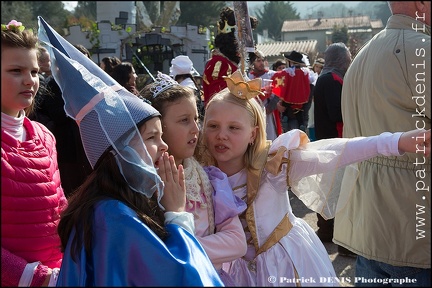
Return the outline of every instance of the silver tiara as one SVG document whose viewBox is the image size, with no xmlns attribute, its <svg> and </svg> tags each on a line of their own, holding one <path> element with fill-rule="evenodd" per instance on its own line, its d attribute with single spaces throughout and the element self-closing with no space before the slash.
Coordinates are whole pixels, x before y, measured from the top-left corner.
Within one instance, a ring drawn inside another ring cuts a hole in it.
<svg viewBox="0 0 432 288">
<path fill-rule="evenodd" d="M 158 71 L 158 73 L 155 79 L 154 86 L 150 88 L 150 90 L 153 96 L 152 95 L 153 98 L 157 97 L 157 95 L 175 85 L 179 85 L 178 82 L 173 79 L 169 76 Z"/>
</svg>

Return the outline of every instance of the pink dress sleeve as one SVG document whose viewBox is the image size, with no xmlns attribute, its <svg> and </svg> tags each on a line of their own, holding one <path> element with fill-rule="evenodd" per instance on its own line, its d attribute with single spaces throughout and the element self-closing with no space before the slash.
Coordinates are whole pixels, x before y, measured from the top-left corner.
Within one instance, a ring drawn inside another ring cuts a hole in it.
<svg viewBox="0 0 432 288">
<path fill-rule="evenodd" d="M 246 237 L 242 225 L 237 215 L 228 219 L 224 222 L 216 226 L 216 233 L 202 237 L 196 237 L 202 245 L 210 259 L 215 266 L 216 269 L 221 269 L 224 262 L 230 262 L 245 255 L 247 247 Z"/>
</svg>

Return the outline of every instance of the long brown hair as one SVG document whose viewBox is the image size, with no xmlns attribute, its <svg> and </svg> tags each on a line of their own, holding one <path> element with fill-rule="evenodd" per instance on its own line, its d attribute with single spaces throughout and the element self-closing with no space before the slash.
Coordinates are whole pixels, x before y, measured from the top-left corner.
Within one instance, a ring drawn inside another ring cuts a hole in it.
<svg viewBox="0 0 432 288">
<path fill-rule="evenodd" d="M 93 171 L 86 180 L 83 185 L 75 191 L 68 200 L 69 203 L 67 209 L 62 213 L 60 222 L 58 226 L 58 231 L 61 241 L 61 248 L 63 253 L 74 228 L 76 232 L 71 248 L 72 259 L 76 259 L 82 247 L 90 253 L 92 245 L 93 221 L 95 206 L 99 201 L 110 199 L 114 199 L 122 202 L 137 213 L 137 217 L 162 239 L 166 238 L 167 232 L 164 227 L 164 213 L 158 205 L 156 197 L 156 192 L 150 200 L 145 195 L 131 190 L 122 175 L 119 169 L 114 156 L 111 151 L 107 151 L 101 157 L 100 161 Z"/>
</svg>

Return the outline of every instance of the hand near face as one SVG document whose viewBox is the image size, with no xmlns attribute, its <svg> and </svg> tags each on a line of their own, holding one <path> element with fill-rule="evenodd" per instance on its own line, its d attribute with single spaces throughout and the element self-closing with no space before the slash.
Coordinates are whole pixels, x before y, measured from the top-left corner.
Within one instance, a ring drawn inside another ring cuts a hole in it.
<svg viewBox="0 0 432 288">
<path fill-rule="evenodd" d="M 430 155 L 431 143 L 431 130 L 417 129 L 403 133 L 399 140 L 398 147 L 400 151 L 410 153 L 423 153 L 426 157 Z"/>
<path fill-rule="evenodd" d="M 159 160 L 159 166 L 158 173 L 165 185 L 164 194 L 160 202 L 166 209 L 167 212 L 183 212 L 185 208 L 186 200 L 186 196 L 185 179 L 183 167 L 182 165 L 179 165 L 177 169 L 173 156 L 168 155 L 165 151 Z"/>
</svg>

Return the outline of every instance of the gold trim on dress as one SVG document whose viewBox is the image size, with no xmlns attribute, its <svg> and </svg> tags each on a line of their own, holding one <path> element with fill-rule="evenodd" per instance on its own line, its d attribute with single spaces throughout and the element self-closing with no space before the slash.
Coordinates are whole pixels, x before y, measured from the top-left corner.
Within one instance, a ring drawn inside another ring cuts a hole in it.
<svg viewBox="0 0 432 288">
<path fill-rule="evenodd" d="M 288 217 L 288 214 L 286 214 L 270 235 L 265 242 L 257 251 L 255 257 L 271 248 L 274 245 L 280 241 L 283 237 L 289 233 L 293 226 Z"/>
</svg>

